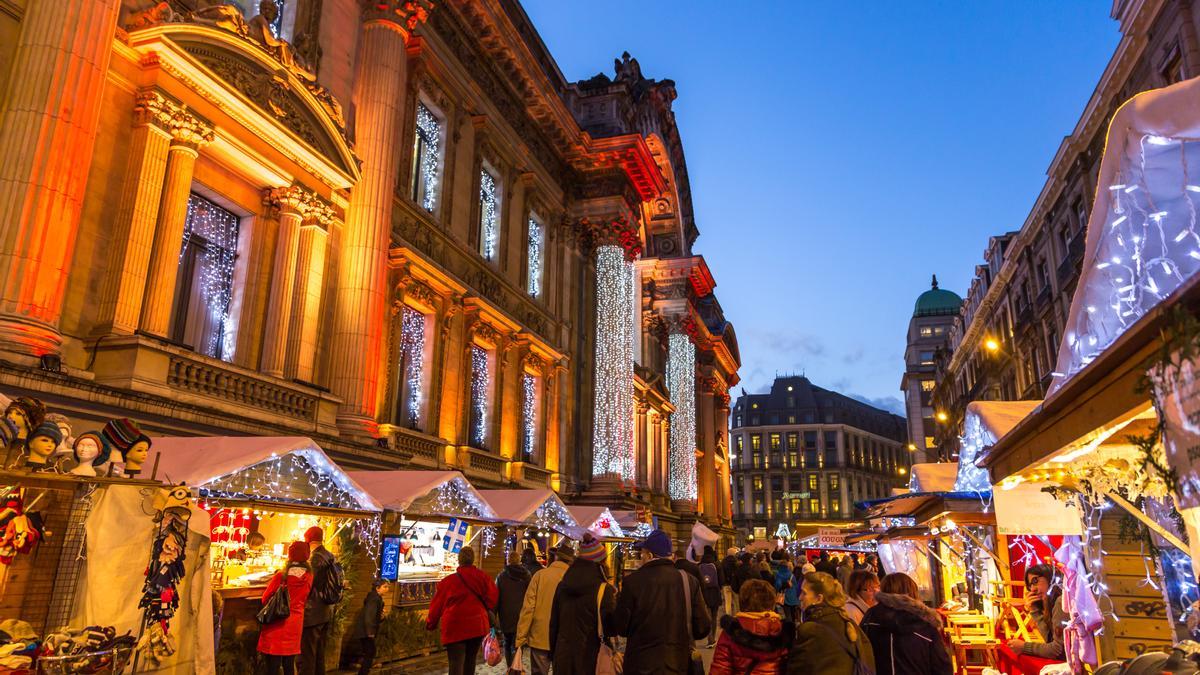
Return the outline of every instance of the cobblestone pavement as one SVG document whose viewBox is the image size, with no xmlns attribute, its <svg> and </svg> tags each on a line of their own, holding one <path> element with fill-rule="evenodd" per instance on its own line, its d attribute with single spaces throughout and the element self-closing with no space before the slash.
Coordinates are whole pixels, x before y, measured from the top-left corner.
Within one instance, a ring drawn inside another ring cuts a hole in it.
<svg viewBox="0 0 1200 675">
<path fill-rule="evenodd" d="M 434 657 L 423 663 L 415 664 L 396 665 L 373 673 L 382 673 L 386 675 L 445 675 L 446 667 L 444 658 Z M 503 663 L 493 667 L 482 664 L 482 656 L 480 656 L 481 663 L 476 670 L 476 675 L 505 675 L 507 669 Z M 705 642 L 697 642 L 697 648 L 703 657 L 706 672 L 711 665 L 713 650 L 704 647 Z M 528 659 L 525 659 L 526 665 L 526 672 L 529 672 Z"/>
</svg>

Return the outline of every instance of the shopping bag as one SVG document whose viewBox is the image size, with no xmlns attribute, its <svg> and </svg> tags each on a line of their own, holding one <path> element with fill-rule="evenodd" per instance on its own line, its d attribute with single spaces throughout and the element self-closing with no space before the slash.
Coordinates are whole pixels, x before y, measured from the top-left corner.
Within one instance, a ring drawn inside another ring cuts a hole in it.
<svg viewBox="0 0 1200 675">
<path fill-rule="evenodd" d="M 256 616 L 257 622 L 261 625 L 268 625 L 288 618 L 290 614 L 290 596 L 285 582 L 281 582 L 278 588 L 267 600 Z"/>
<path fill-rule="evenodd" d="M 497 666 L 503 658 L 503 651 L 493 629 L 485 638 L 483 642 L 483 648 L 484 660 L 488 666 Z"/>
<path fill-rule="evenodd" d="M 524 675 L 526 672 L 523 660 L 523 647 L 517 647 L 515 650 L 512 662 L 507 671 L 506 675 Z"/>
</svg>

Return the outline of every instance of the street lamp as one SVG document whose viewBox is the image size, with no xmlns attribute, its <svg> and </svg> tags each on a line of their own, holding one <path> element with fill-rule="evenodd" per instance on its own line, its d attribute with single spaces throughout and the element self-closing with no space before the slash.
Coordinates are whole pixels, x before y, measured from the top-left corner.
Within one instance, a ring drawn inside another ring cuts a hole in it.
<svg viewBox="0 0 1200 675">
<path fill-rule="evenodd" d="M 945 411 L 939 410 L 936 414 L 937 421 L 945 423 L 949 419 L 948 415 Z"/>
<path fill-rule="evenodd" d="M 986 350 L 994 354 L 1000 350 L 1000 343 L 996 339 L 992 337 L 987 337 L 984 342 L 983 345 Z"/>
<path fill-rule="evenodd" d="M 910 442 L 907 446 L 908 451 L 913 452 L 917 450 L 917 446 L 915 444 Z"/>
<path fill-rule="evenodd" d="M 906 467 L 902 466 L 898 468 L 898 474 L 902 476 L 907 474 L 908 470 Z"/>
</svg>

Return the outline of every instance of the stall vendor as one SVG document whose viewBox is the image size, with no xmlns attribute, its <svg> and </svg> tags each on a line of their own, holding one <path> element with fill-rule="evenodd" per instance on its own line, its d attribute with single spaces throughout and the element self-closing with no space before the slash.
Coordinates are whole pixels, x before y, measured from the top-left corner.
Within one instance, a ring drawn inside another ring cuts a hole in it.
<svg viewBox="0 0 1200 675">
<path fill-rule="evenodd" d="M 1068 618 L 1064 611 L 1061 597 L 1062 589 L 1055 570 L 1051 565 L 1041 564 L 1028 568 L 1025 577 L 1026 589 L 1025 602 L 1043 639 L 1043 643 L 1026 642 L 1019 639 L 1010 640 L 999 648 L 1000 665 L 1003 672 L 1037 675 L 1043 666 L 1064 661 L 1065 653 L 1063 631 Z"/>
</svg>

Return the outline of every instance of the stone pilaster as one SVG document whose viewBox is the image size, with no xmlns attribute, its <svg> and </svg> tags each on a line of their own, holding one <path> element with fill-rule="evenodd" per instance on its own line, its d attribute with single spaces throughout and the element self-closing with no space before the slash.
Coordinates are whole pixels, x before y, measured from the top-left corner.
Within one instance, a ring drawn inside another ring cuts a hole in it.
<svg viewBox="0 0 1200 675">
<path fill-rule="evenodd" d="M 328 245 L 328 229 L 334 224 L 333 212 L 325 205 L 309 198 L 304 205 L 305 216 L 300 229 L 298 255 L 296 262 L 291 320 L 288 357 L 285 362 L 285 376 L 309 382 L 314 381 L 321 304 Z"/>
<path fill-rule="evenodd" d="M 339 415 L 339 424 L 350 433 L 375 434 L 385 348 L 384 343 L 387 305 L 386 290 L 386 267 L 390 236 L 392 206 L 396 183 L 406 96 L 406 43 L 410 32 L 425 16 L 430 3 L 393 0 L 364 1 L 364 17 L 354 95 L 356 103 L 356 151 L 362 161 L 361 178 L 351 192 L 342 247 L 339 255 L 338 312 L 335 318 L 334 349 L 331 384 L 335 393 L 345 401 Z"/>
<path fill-rule="evenodd" d="M 134 123 L 123 184 L 122 198 L 114 221 L 108 260 L 109 268 L 101 294 L 97 327 L 97 334 L 132 334 L 138 327 L 166 168 L 171 136 L 169 130 L 172 117 L 180 112 L 180 108 L 157 91 L 142 91 L 138 95 L 134 110 Z"/>
<path fill-rule="evenodd" d="M 299 244 L 299 231 L 303 215 L 300 208 L 307 194 L 297 186 L 270 190 L 266 198 L 279 210 L 279 225 L 264 334 L 264 338 L 260 369 L 263 373 L 282 378 L 288 353 Z"/>
<path fill-rule="evenodd" d="M 200 148 L 214 139 L 211 126 L 180 109 L 170 120 L 171 143 L 169 148 L 156 229 L 147 274 L 146 288 L 141 315 L 141 330 L 152 335 L 169 336 L 183 232 L 185 227 L 195 163 Z"/>
<path fill-rule="evenodd" d="M 26 2 L 13 62 L 7 66 L 14 75 L 0 100 L 6 105 L 0 111 L 0 271 L 0 349 L 27 357 L 58 352 L 62 339 L 58 327 L 93 150 L 119 8 L 120 0 L 62 0 L 60 2 Z"/>
</svg>

